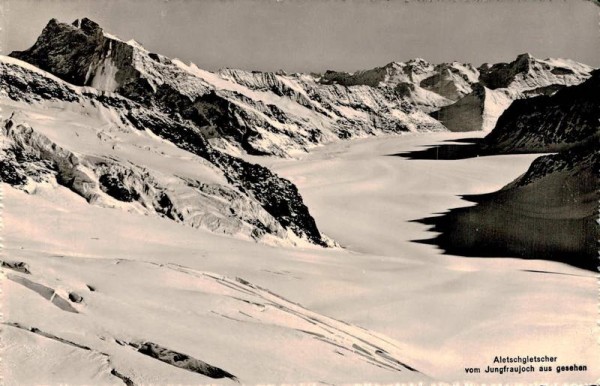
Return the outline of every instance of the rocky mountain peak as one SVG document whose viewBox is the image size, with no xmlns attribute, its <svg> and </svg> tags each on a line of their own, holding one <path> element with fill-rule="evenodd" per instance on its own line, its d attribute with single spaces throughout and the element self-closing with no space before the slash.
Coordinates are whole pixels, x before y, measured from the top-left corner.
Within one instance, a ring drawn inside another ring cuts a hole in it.
<svg viewBox="0 0 600 386">
<path fill-rule="evenodd" d="M 87 35 L 93 36 L 103 32 L 103 30 L 99 24 L 85 17 L 82 19 L 77 19 L 71 24 L 78 28 L 82 31 Z"/>
<path fill-rule="evenodd" d="M 530 69 L 532 62 L 533 64 L 536 60 L 533 56 L 528 53 L 524 53 L 517 56 L 516 60 L 514 61 L 515 67 L 518 72 L 526 72 Z"/>
<path fill-rule="evenodd" d="M 522 88 L 534 88 L 537 82 L 539 85 L 562 84 L 569 85 L 579 83 L 587 78 L 589 73 L 592 69 L 585 65 L 570 60 L 560 59 L 539 59 L 534 57 L 528 53 L 524 53 L 517 56 L 515 60 L 509 63 L 498 63 L 493 65 L 485 64 L 479 67 L 480 76 L 479 81 L 487 87 L 491 89 L 508 88 L 517 83 L 523 83 Z"/>
<path fill-rule="evenodd" d="M 517 55 L 515 62 L 526 62 L 538 60 L 529 53 L 527 52 L 525 53 L 524 53 Z"/>
<path fill-rule="evenodd" d="M 534 58 L 527 53 L 518 55 L 516 59 L 509 63 L 498 63 L 493 65 L 485 64 L 479 67 L 480 77 L 479 81 L 484 85 L 490 89 L 505 88 L 509 86 L 514 80 L 516 75 L 520 73 L 526 73 L 530 70 L 530 65 Z"/>
<path fill-rule="evenodd" d="M 65 80 L 70 83 L 77 85 L 84 85 L 88 76 L 88 69 L 101 53 L 104 40 L 101 28 L 94 22 L 88 19 L 77 20 L 72 24 L 62 23 L 54 19 L 50 20 L 32 47 L 24 51 L 13 51 L 10 56 L 28 62 Z"/>
<path fill-rule="evenodd" d="M 398 76 L 405 76 L 410 79 L 424 75 L 430 73 L 434 68 L 434 66 L 425 60 L 421 58 L 414 58 L 404 62 L 400 62 L 396 61 L 389 63 L 381 68 L 386 69 L 391 77 Z"/>
<path fill-rule="evenodd" d="M 412 69 L 419 69 L 424 70 L 431 67 L 432 66 L 429 62 L 424 59 L 420 58 L 415 58 L 411 59 L 406 62 L 406 66 Z"/>
</svg>

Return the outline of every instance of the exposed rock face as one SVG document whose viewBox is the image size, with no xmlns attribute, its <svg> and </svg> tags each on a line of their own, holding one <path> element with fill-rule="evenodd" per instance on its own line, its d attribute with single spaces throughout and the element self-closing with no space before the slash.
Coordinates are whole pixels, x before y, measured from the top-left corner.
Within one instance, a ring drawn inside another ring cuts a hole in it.
<svg viewBox="0 0 600 386">
<path fill-rule="evenodd" d="M 31 274 L 28 264 L 24 262 L 20 261 L 4 261 L 0 260 L 0 267 L 9 269 L 26 274 Z"/>
<path fill-rule="evenodd" d="M 494 128 L 500 115 L 516 100 L 534 97 L 540 95 L 551 95 L 564 87 L 578 84 L 589 78 L 592 68 L 570 60 L 560 59 L 551 59 L 539 60 L 528 54 L 522 54 L 513 62 L 490 65 L 484 64 L 479 69 L 479 87 L 473 87 L 473 92 L 451 105 L 443 107 L 432 116 L 439 117 L 448 129 L 452 131 L 490 130 Z M 466 105 L 483 106 L 480 115 L 476 115 L 471 111 L 467 112 Z M 462 116 L 466 112 L 469 116 Z"/>
<path fill-rule="evenodd" d="M 59 77 L 73 84 L 82 85 L 86 82 L 89 68 L 96 64 L 100 55 L 99 48 L 103 41 L 102 31 L 98 25 L 88 19 L 83 19 L 78 28 L 60 23 L 55 19 L 51 19 L 42 32 L 35 44 L 30 50 L 23 52 L 13 52 L 12 56 L 29 62 L 46 71 L 50 71 Z"/>
<path fill-rule="evenodd" d="M 216 74 L 149 52 L 133 41 L 125 42 L 103 32 L 97 24 L 85 18 L 71 25 L 50 21 L 32 48 L 11 55 L 32 64 L 76 85 L 91 86 L 100 90 L 116 92 L 147 107 L 160 110 L 174 119 L 190 122 L 202 131 L 213 144 L 228 151 L 243 150 L 250 154 L 270 154 L 285 156 L 307 149 L 319 143 L 356 136 L 413 131 L 444 130 L 444 127 L 395 93 L 366 86 L 321 85 L 313 76 L 225 71 Z"/>
<path fill-rule="evenodd" d="M 75 303 L 79 303 L 83 302 L 83 297 L 80 295 L 74 292 L 70 292 L 68 295 L 70 301 Z"/>
<path fill-rule="evenodd" d="M 236 377 L 223 369 L 213 366 L 205 362 L 185 354 L 174 351 L 152 342 L 145 342 L 141 343 L 130 343 L 130 345 L 136 348 L 138 352 L 173 366 L 189 371 L 201 374 L 214 379 L 227 378 L 237 381 Z"/>
<path fill-rule="evenodd" d="M 258 239 L 266 237 L 293 242 L 298 237 L 320 245 L 326 244 L 295 186 L 261 166 L 255 165 L 213 149 L 198 128 L 184 121 L 176 121 L 163 112 L 150 110 L 139 104 L 115 94 L 99 92 L 92 88 L 75 87 L 19 60 L 3 57 L 0 63 L 0 102 L 5 112 L 14 111 L 10 117 L 3 117 L 0 149 L 3 181 L 31 192 L 40 184 L 58 184 L 67 187 L 91 203 L 144 213 L 154 213 L 191 226 Z M 175 169 L 169 166 L 173 158 L 180 158 Z M 166 141 L 184 150 L 173 150 Z M 185 172 L 188 164 L 193 172 Z M 181 175 L 173 170 L 183 170 Z"/>
<path fill-rule="evenodd" d="M 503 114 L 498 121 L 496 127 L 485 139 L 486 148 L 492 151 L 501 153 L 514 152 L 552 152 L 566 149 L 583 142 L 595 141 L 597 145 L 600 137 L 600 71 L 596 70 L 592 74 L 591 78 L 579 85 L 564 88 L 550 96 L 540 96 L 533 98 L 515 101 Z"/>
<path fill-rule="evenodd" d="M 532 65 L 531 61 L 532 57 L 528 54 L 520 54 L 514 62 L 508 63 L 500 63 L 489 66 L 485 64 L 479 68 L 480 74 L 480 81 L 482 84 L 490 89 L 507 88 L 515 81 L 518 74 L 528 73 L 532 69 Z"/>
<path fill-rule="evenodd" d="M 591 68 L 572 61 L 551 59 L 538 60 L 527 54 L 520 55 L 514 62 L 480 66 L 479 70 L 470 65 L 456 62 L 433 65 L 419 58 L 404 63 L 392 62 L 382 67 L 351 73 L 328 71 L 323 74 L 293 74 L 225 69 L 215 74 L 148 51 L 134 41 L 124 42 L 106 33 L 95 23 L 85 18 L 70 25 L 52 19 L 31 49 L 10 54 L 74 84 L 118 93 L 149 108 L 160 110 L 175 120 L 184 120 L 199 128 L 212 145 L 231 154 L 242 152 L 254 155 L 290 156 L 319 144 L 340 139 L 384 133 L 443 130 L 444 126 L 426 114 L 432 112 L 452 131 L 491 130 L 497 119 L 513 100 L 554 93 L 563 86 L 577 84 L 586 79 Z"/>
</svg>

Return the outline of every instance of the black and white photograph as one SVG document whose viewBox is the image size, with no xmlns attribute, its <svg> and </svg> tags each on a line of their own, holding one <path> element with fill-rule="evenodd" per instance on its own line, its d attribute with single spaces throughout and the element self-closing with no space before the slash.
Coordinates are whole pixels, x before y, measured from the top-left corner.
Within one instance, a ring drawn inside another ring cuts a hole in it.
<svg viewBox="0 0 600 386">
<path fill-rule="evenodd" d="M 577 0 L 0 0 L 0 383 L 4 385 L 394 385 L 591 385 L 600 383 L 599 241 L 600 237 L 600 2 Z"/>
</svg>

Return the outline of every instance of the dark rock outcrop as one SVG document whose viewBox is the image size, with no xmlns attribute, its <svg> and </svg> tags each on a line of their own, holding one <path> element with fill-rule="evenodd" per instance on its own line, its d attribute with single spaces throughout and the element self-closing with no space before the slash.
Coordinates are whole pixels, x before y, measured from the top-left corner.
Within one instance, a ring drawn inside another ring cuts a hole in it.
<svg viewBox="0 0 600 386">
<path fill-rule="evenodd" d="M 70 292 L 68 295 L 70 301 L 76 303 L 80 303 L 83 301 L 83 297 L 80 295 L 74 292 Z"/>
<path fill-rule="evenodd" d="M 134 343 L 130 343 L 131 346 L 136 348 L 138 352 L 160 361 L 179 368 L 206 376 L 215 379 L 228 378 L 232 380 L 237 381 L 236 377 L 230 373 L 222 369 L 190 356 L 186 354 L 180 353 L 169 349 L 152 342 L 144 342 L 140 344 Z"/>
<path fill-rule="evenodd" d="M 20 261 L 0 261 L 0 267 L 5 268 L 6 268 L 19 272 L 27 274 L 31 274 L 28 264 L 24 262 Z"/>
<path fill-rule="evenodd" d="M 77 21 L 79 27 L 58 22 L 56 19 L 51 19 L 42 32 L 35 43 L 29 50 L 12 52 L 11 56 L 28 62 L 46 71 L 50 72 L 72 84 L 85 85 L 89 68 L 97 63 L 101 54 L 101 49 L 104 39 L 101 28 L 94 22 L 85 17 L 81 22 Z"/>
</svg>

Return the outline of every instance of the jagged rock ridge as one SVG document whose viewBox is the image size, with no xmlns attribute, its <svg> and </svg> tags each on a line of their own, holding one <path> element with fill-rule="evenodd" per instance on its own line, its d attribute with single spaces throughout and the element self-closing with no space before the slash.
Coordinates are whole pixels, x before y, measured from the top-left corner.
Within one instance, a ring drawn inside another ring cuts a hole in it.
<svg viewBox="0 0 600 386">
<path fill-rule="evenodd" d="M 87 18 L 69 25 L 51 19 L 32 48 L 25 51 L 13 52 L 12 56 L 28 62 L 65 80 L 79 86 L 91 86 L 104 91 L 113 91 L 148 107 L 159 109 L 174 119 L 187 121 L 198 127 L 211 142 L 221 148 L 230 151 L 240 148 L 250 154 L 270 154 L 286 156 L 335 139 L 369 135 L 383 132 L 394 133 L 410 131 L 444 130 L 443 126 L 394 92 L 366 86 L 347 87 L 336 85 L 321 85 L 313 76 L 300 74 L 290 75 L 263 73 L 238 72 L 234 75 L 225 71 L 214 74 L 146 50 L 134 41 L 124 42 L 106 33 L 95 23 Z"/>
</svg>

